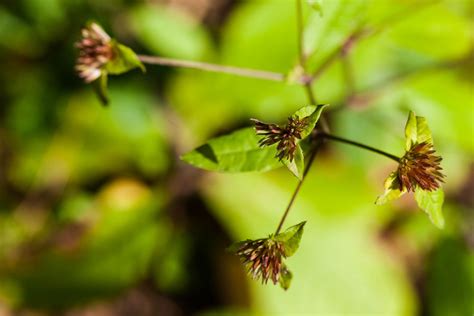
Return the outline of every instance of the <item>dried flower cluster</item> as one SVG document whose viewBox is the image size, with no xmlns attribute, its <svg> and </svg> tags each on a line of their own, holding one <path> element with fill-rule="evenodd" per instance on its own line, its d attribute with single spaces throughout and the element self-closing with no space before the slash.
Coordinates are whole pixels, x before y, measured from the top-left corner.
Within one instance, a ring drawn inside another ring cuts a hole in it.
<svg viewBox="0 0 474 316">
<path fill-rule="evenodd" d="M 295 116 L 289 117 L 287 123 L 283 128 L 276 124 L 268 124 L 255 119 L 250 119 L 254 122 L 257 135 L 265 136 L 258 142 L 261 147 L 269 146 L 278 143 L 277 148 L 277 153 L 276 157 L 280 160 L 287 159 L 291 161 L 294 159 L 297 146 L 297 140 L 302 139 L 301 135 L 307 124 L 307 118 L 301 119 Z"/>
<path fill-rule="evenodd" d="M 240 258 L 242 262 L 247 268 L 250 275 L 255 279 L 261 278 L 263 284 L 267 283 L 270 278 L 275 285 L 279 280 L 282 273 L 285 273 L 286 269 L 282 262 L 283 258 L 286 258 L 284 252 L 284 247 L 282 243 L 271 238 L 263 238 L 265 239 L 249 240 L 242 243 L 235 252 Z"/>
<path fill-rule="evenodd" d="M 424 190 L 431 191 L 438 189 L 443 181 L 444 176 L 441 172 L 442 169 L 440 165 L 442 158 L 435 155 L 435 151 L 432 144 L 428 142 L 421 142 L 423 143 L 414 144 L 405 154 L 400 160 L 399 166 L 397 172 L 398 179 L 402 189 L 409 191 L 415 191 L 415 187 L 417 186 Z"/>
<path fill-rule="evenodd" d="M 87 83 L 89 83 L 97 79 L 101 76 L 103 67 L 114 57 L 114 54 L 110 36 L 98 25 L 92 22 L 90 25 L 82 29 L 82 37 L 80 41 L 76 43 L 76 46 L 79 50 L 79 55 L 75 68 L 81 78 Z"/>
</svg>

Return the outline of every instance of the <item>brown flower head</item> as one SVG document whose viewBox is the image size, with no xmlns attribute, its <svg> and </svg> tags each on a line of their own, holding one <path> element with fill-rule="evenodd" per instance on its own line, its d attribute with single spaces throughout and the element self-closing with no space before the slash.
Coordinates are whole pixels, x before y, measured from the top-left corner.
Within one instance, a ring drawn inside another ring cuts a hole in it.
<svg viewBox="0 0 474 316">
<path fill-rule="evenodd" d="M 302 138 L 301 132 L 302 133 L 307 124 L 307 118 L 301 119 L 295 116 L 290 116 L 287 123 L 283 128 L 276 124 L 268 124 L 255 119 L 250 119 L 254 122 L 257 135 L 265 136 L 258 142 L 261 147 L 269 146 L 278 143 L 277 148 L 277 153 L 276 157 L 280 160 L 285 159 L 285 158 L 291 161 L 294 159 L 297 146 L 297 141 Z"/>
<path fill-rule="evenodd" d="M 423 143 L 414 144 L 405 154 L 400 160 L 397 172 L 399 182 L 402 188 L 408 191 L 415 191 L 415 187 L 417 186 L 424 190 L 433 191 L 439 188 L 441 183 L 444 182 L 444 176 L 441 172 L 442 169 L 440 165 L 442 158 L 435 155 L 435 151 L 432 144 L 428 142 L 421 142 Z"/>
<path fill-rule="evenodd" d="M 240 243 L 235 252 L 240 258 L 242 262 L 247 268 L 250 275 L 255 279 L 261 278 L 262 283 L 266 284 L 270 278 L 275 285 L 278 282 L 282 273 L 285 273 L 286 269 L 282 262 L 283 258 L 286 258 L 284 251 L 284 247 L 282 242 L 269 238 L 263 238 L 265 239 L 250 240 Z"/>
<path fill-rule="evenodd" d="M 76 43 L 76 46 L 79 50 L 79 56 L 77 60 L 75 68 L 81 78 L 87 83 L 89 83 L 97 79 L 101 76 L 103 67 L 112 59 L 114 54 L 110 36 L 96 23 L 93 23 L 82 29 L 82 37 L 80 41 Z"/>
</svg>

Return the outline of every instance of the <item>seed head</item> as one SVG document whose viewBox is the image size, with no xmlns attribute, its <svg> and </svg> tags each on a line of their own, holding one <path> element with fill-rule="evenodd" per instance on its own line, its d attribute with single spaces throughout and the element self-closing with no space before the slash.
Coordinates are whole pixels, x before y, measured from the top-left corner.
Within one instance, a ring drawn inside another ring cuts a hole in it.
<svg viewBox="0 0 474 316">
<path fill-rule="evenodd" d="M 414 144 L 405 154 L 400 160 L 399 166 L 397 171 L 399 183 L 403 189 L 414 191 L 417 186 L 424 190 L 433 191 L 439 188 L 440 184 L 444 182 L 444 176 L 441 172 L 442 169 L 440 165 L 442 158 L 435 155 L 435 151 L 432 144 L 427 142 L 421 142 L 423 143 Z"/>
<path fill-rule="evenodd" d="M 248 270 L 248 273 L 255 279 L 261 278 L 262 284 L 266 284 L 270 278 L 275 285 L 279 280 L 281 275 L 286 269 L 282 263 L 283 258 L 285 258 L 284 251 L 284 247 L 282 243 L 271 238 L 263 238 L 265 239 L 249 240 L 245 241 L 235 252 L 239 257 Z"/>
<path fill-rule="evenodd" d="M 285 158 L 291 161 L 294 159 L 297 146 L 297 140 L 300 140 L 304 128 L 307 124 L 307 118 L 301 119 L 295 116 L 288 117 L 288 121 L 286 125 L 282 127 L 276 124 L 268 124 L 255 119 L 250 119 L 254 122 L 257 135 L 265 136 L 259 141 L 260 148 L 261 147 L 269 146 L 278 143 L 277 148 L 277 153 L 276 157 L 280 160 Z"/>
<path fill-rule="evenodd" d="M 83 29 L 82 30 L 82 38 L 75 45 L 79 50 L 79 56 L 77 60 L 75 68 L 79 75 L 86 83 L 90 83 L 100 77 L 104 66 L 114 57 L 113 49 L 110 36 L 96 23 L 92 23 Z"/>
</svg>

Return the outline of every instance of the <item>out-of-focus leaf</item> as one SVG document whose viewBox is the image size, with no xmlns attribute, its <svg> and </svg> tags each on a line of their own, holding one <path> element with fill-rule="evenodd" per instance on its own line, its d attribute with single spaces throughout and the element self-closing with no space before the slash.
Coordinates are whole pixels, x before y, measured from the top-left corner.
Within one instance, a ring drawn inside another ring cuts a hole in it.
<svg viewBox="0 0 474 316">
<path fill-rule="evenodd" d="M 212 49 L 210 37 L 205 28 L 188 16 L 182 11 L 161 5 L 157 4 L 143 4 L 135 7 L 130 13 L 129 20 L 137 38 L 141 42 L 156 54 L 177 58 L 192 59 L 201 59 L 210 55 Z"/>
<path fill-rule="evenodd" d="M 473 315 L 474 309 L 472 295 L 474 292 L 474 254 L 465 241 L 459 237 L 451 237 L 442 240 L 433 250 L 429 260 L 427 261 L 426 286 L 426 295 L 427 314 L 435 316 L 452 316 Z"/>
<path fill-rule="evenodd" d="M 303 139 L 310 135 L 315 126 L 318 121 L 323 110 L 329 104 L 321 104 L 316 106 L 314 105 L 305 106 L 294 113 L 293 115 L 296 116 L 301 119 L 304 118 L 308 117 L 307 123 L 301 134 L 301 138 Z"/>
<path fill-rule="evenodd" d="M 401 191 L 399 181 L 395 172 L 392 172 L 389 176 L 385 181 L 384 185 L 385 189 L 384 193 L 377 198 L 375 204 L 380 205 L 381 205 L 398 198 L 403 195 L 406 191 Z"/>
<path fill-rule="evenodd" d="M 285 290 L 287 290 L 290 286 L 293 275 L 292 274 L 287 268 L 284 264 L 280 273 L 280 277 L 279 282 L 280 286 Z"/>
<path fill-rule="evenodd" d="M 312 8 L 317 11 L 322 18 L 323 16 L 324 11 L 323 8 L 323 0 L 307 0 L 307 2 L 311 7 Z"/>
<path fill-rule="evenodd" d="M 145 73 L 145 68 L 141 61 L 138 58 L 134 51 L 130 48 L 114 41 L 112 43 L 114 54 L 114 58 L 106 64 L 106 69 L 108 73 L 113 74 L 121 74 L 135 68 L 140 68 Z"/>
<path fill-rule="evenodd" d="M 287 159 L 283 159 L 282 161 L 283 163 L 292 173 L 294 175 L 300 180 L 302 180 L 305 166 L 304 163 L 304 156 L 303 151 L 300 145 L 297 145 L 294 158 L 291 162 Z"/>
<path fill-rule="evenodd" d="M 366 8 L 370 3 L 360 0 L 352 1 L 326 1 L 324 4 L 324 15 L 322 18 L 319 11 L 311 15 L 304 36 L 304 52 L 309 55 L 308 62 L 309 69 L 312 69 L 321 65 L 327 57 L 340 47 L 351 35 L 363 25 L 366 14 Z"/>
<path fill-rule="evenodd" d="M 427 213 L 430 219 L 434 225 L 441 229 L 444 228 L 445 221 L 443 215 L 442 211 L 442 207 L 444 202 L 444 191 L 440 188 L 435 191 L 427 191 L 420 188 L 416 187 L 414 195 L 418 205 L 423 211 Z"/>
<path fill-rule="evenodd" d="M 194 166 L 204 169 L 214 171 L 238 172 L 253 171 L 266 171 L 280 167 L 282 164 L 275 158 L 276 150 L 274 146 L 266 147 L 261 148 L 258 143 L 260 137 L 255 132 L 254 128 L 244 128 L 227 135 L 215 138 L 210 140 L 205 144 L 182 156 L 182 160 Z"/>
<path fill-rule="evenodd" d="M 303 234 L 304 228 L 306 221 L 304 221 L 289 228 L 282 233 L 280 233 L 274 237 L 277 240 L 283 242 L 285 256 L 288 257 L 292 256 L 296 252 L 298 248 Z"/>
</svg>

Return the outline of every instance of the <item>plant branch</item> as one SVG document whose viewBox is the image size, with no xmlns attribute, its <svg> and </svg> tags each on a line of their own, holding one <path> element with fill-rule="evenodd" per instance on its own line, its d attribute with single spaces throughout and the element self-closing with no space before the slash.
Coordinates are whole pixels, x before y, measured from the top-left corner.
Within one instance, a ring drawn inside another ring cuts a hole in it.
<svg viewBox="0 0 474 316">
<path fill-rule="evenodd" d="M 280 232 L 282 227 L 291 208 L 302 186 L 303 182 L 306 177 L 319 150 L 323 140 L 322 138 L 318 138 L 315 142 L 309 160 L 308 158 L 308 162 L 305 167 L 302 178 L 298 183 L 292 195 L 283 215 L 281 219 L 275 232 L 275 236 L 276 235 Z"/>
<path fill-rule="evenodd" d="M 397 162 L 401 159 L 397 156 L 390 154 L 386 152 L 370 146 L 357 142 L 340 137 L 325 133 L 319 133 L 318 135 L 324 138 L 340 142 L 351 145 L 371 151 L 379 154 L 389 158 Z"/>
<path fill-rule="evenodd" d="M 268 71 L 230 66 L 221 65 L 203 62 L 176 59 L 144 55 L 137 55 L 140 61 L 146 64 L 151 64 L 167 66 L 196 69 L 211 72 L 225 73 L 243 77 L 247 77 L 272 81 L 285 82 L 285 74 Z M 300 83 L 303 84 L 303 79 L 300 79 Z"/>
</svg>

